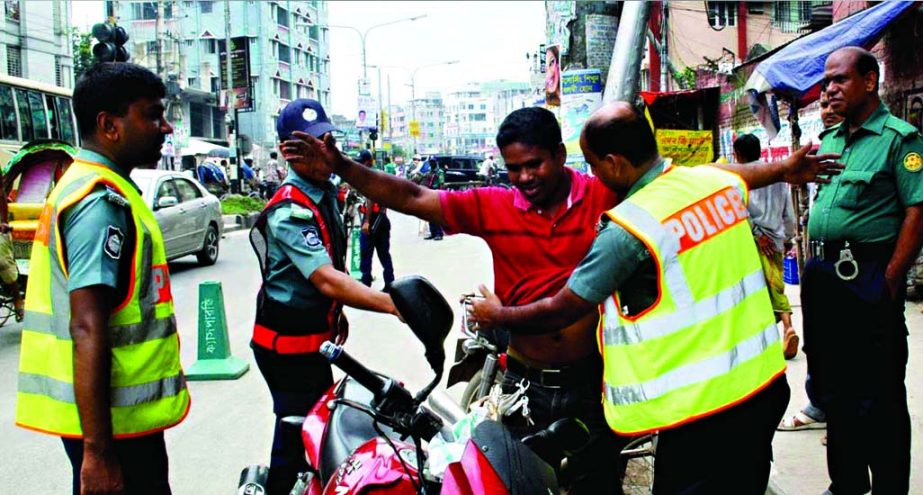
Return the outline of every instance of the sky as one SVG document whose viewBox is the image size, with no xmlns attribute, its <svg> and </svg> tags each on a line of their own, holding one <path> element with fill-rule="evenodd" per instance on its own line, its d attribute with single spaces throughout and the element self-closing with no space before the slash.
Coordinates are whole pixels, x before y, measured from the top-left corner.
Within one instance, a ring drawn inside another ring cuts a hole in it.
<svg viewBox="0 0 923 495">
<path fill-rule="evenodd" d="M 377 24 L 422 15 L 422 19 L 373 28 L 366 37 L 367 65 L 381 65 L 383 100 L 387 105 L 387 80 L 390 75 L 391 103 L 397 105 L 410 100 L 411 71 L 420 66 L 458 60 L 458 64 L 430 67 L 418 70 L 414 79 L 416 96 L 421 97 L 428 91 L 439 91 L 444 94 L 469 82 L 481 82 L 500 79 L 527 82 L 529 77 L 526 53 L 534 51 L 544 38 L 544 3 L 540 0 L 503 2 L 495 1 L 413 1 L 403 2 L 381 1 L 328 1 L 328 18 L 330 26 L 348 26 L 364 31 Z M 331 27 L 329 31 L 332 108 L 327 112 L 350 116 L 355 115 L 358 95 L 358 80 L 362 72 L 360 35 L 352 29 Z M 79 27 L 86 27 L 103 19 L 103 1 L 74 1 L 72 5 L 72 23 Z M 374 95 L 378 92 L 378 70 L 369 68 L 368 73 Z"/>
</svg>

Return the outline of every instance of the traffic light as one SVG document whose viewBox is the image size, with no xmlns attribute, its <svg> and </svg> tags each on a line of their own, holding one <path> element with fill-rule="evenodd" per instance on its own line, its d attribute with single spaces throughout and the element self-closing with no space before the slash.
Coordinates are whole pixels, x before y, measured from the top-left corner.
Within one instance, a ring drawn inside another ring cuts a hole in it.
<svg viewBox="0 0 923 495">
<path fill-rule="evenodd" d="M 378 130 L 377 126 L 369 129 L 370 134 L 369 135 L 369 139 L 372 141 L 377 141 L 378 139 Z"/>
<path fill-rule="evenodd" d="M 93 48 L 93 54 L 96 62 L 127 62 L 130 56 L 124 44 L 128 41 L 129 37 L 125 29 L 109 22 L 95 24 L 92 29 L 92 35 L 99 41 Z"/>
</svg>

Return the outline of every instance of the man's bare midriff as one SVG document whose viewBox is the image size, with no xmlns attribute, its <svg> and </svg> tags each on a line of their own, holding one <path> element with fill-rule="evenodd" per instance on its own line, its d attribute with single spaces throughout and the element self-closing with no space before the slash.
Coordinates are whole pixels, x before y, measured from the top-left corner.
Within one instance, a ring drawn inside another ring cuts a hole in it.
<svg viewBox="0 0 923 495">
<path fill-rule="evenodd" d="M 599 316 L 595 310 L 568 327 L 555 332 L 538 335 L 520 335 L 512 334 L 510 342 L 510 355 L 525 358 L 532 365 L 546 367 L 564 366 L 575 363 L 591 355 L 598 354 L 595 334 Z"/>
</svg>

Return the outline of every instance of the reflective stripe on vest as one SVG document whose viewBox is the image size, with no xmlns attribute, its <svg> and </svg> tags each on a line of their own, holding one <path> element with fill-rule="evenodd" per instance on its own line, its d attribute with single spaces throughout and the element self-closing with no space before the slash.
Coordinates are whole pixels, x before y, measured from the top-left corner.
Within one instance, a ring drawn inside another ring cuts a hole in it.
<svg viewBox="0 0 923 495">
<path fill-rule="evenodd" d="M 187 414 L 190 401 L 179 359 L 179 345 L 162 236 L 154 216 L 132 184 L 113 171 L 100 165 L 78 160 L 73 163 L 49 196 L 42 214 L 33 245 L 23 327 L 16 418 L 20 426 L 61 436 L 78 438 L 83 435 L 73 389 L 73 344 L 70 333 L 70 301 L 67 286 L 68 270 L 62 243 L 61 215 L 100 185 L 107 186 L 127 200 L 130 223 L 136 241 L 131 250 L 123 249 L 122 255 L 132 255 L 129 285 L 122 300 L 117 302 L 109 318 L 109 336 L 112 358 L 110 392 L 113 435 L 117 438 L 137 436 L 159 431 L 179 423 Z M 101 234 L 100 242 L 107 241 Z"/>
<path fill-rule="evenodd" d="M 730 407 L 762 389 L 785 370 L 778 334 L 756 248 L 746 219 L 745 186 L 737 176 L 709 167 L 675 168 L 666 172 L 606 214 L 645 244 L 657 267 L 658 295 L 654 305 L 634 315 L 625 315 L 617 293 L 603 302 L 599 341 L 604 360 L 604 409 L 609 426 L 620 434 L 634 434 L 671 428 Z"/>
</svg>

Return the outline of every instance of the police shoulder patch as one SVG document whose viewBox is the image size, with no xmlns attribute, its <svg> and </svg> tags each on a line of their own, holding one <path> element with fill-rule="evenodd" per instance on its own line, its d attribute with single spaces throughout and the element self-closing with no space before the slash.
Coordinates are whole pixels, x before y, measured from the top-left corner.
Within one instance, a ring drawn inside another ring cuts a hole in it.
<svg viewBox="0 0 923 495">
<path fill-rule="evenodd" d="M 903 161 L 903 165 L 906 170 L 910 172 L 917 172 L 923 169 L 923 157 L 920 153 L 914 152 L 909 152 L 904 156 Z"/>
<path fill-rule="evenodd" d="M 322 241 L 317 227 L 311 226 L 302 230 L 301 233 L 304 239 L 306 245 L 311 248 L 316 248 L 322 245 Z"/>
<path fill-rule="evenodd" d="M 293 203 L 290 207 L 290 217 L 295 219 L 310 220 L 314 218 L 314 214 L 312 210 Z"/>
<path fill-rule="evenodd" d="M 104 250 L 105 254 L 112 258 L 117 260 L 120 258 L 125 236 L 121 229 L 112 225 L 108 225 L 104 239 Z"/>
</svg>

